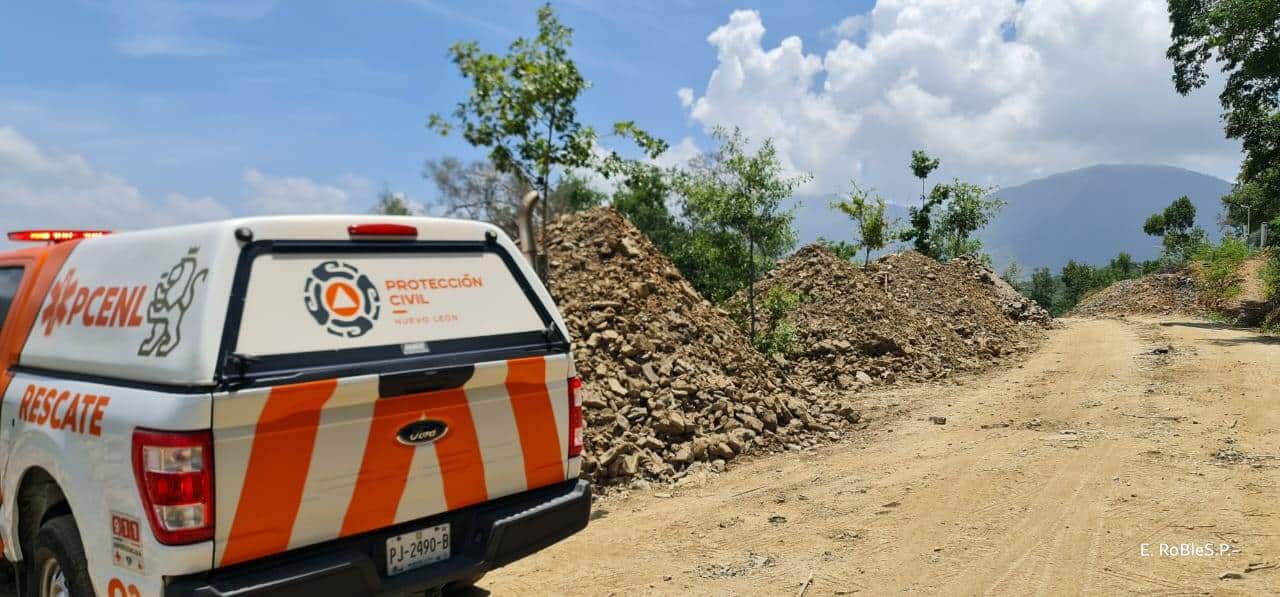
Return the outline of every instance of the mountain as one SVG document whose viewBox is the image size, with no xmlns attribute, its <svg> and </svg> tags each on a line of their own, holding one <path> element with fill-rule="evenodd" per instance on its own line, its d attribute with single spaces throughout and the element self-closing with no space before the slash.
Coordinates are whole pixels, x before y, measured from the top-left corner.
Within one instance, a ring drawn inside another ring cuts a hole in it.
<svg viewBox="0 0 1280 597">
<path fill-rule="evenodd" d="M 998 190 L 997 195 L 1007 203 L 990 226 L 979 235 L 998 268 L 1002 268 L 1011 260 L 1016 260 L 1026 272 L 1035 267 L 1047 266 L 1056 271 L 1070 259 L 1101 266 L 1123 250 L 1139 260 L 1155 258 L 1159 253 L 1159 239 L 1142 233 L 1144 220 L 1184 194 L 1190 197 L 1197 208 L 1197 223 L 1215 239 L 1221 237 L 1217 220 L 1222 210 L 1220 197 L 1231 191 L 1231 182 L 1176 167 L 1153 165 L 1097 165 L 1054 175 Z M 833 239 L 849 238 L 849 219 L 826 206 L 826 200 L 797 201 L 797 231 L 802 244 L 823 236 Z M 906 206 L 890 204 L 889 215 L 906 221 Z"/>
<path fill-rule="evenodd" d="M 999 266 L 1013 259 L 1026 269 L 1043 266 L 1057 270 L 1070 259 L 1093 264 L 1104 264 L 1122 250 L 1139 260 L 1155 258 L 1160 252 L 1159 239 L 1142 233 L 1144 220 L 1182 195 L 1188 195 L 1197 208 L 1197 222 L 1214 240 L 1221 236 L 1217 221 L 1222 210 L 1220 197 L 1231 191 L 1232 184 L 1214 177 L 1175 167 L 1151 165 L 1098 165 L 1053 175 L 1001 190 L 997 195 L 1008 203 L 990 226 L 981 235 L 987 250 Z"/>
</svg>

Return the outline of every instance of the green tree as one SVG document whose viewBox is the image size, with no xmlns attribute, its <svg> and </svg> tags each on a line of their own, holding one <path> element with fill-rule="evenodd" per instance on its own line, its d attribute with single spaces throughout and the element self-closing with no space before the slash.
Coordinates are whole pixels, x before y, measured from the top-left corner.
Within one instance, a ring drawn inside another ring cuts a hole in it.
<svg viewBox="0 0 1280 597">
<path fill-rule="evenodd" d="M 391 192 L 389 188 L 385 188 L 380 192 L 375 206 L 372 208 L 371 213 L 383 215 L 404 216 L 414 215 L 414 211 L 413 207 L 404 194 Z"/>
<path fill-rule="evenodd" d="M 902 232 L 899 238 L 904 241 L 912 243 L 915 250 L 924 255 L 937 259 L 942 257 L 940 246 L 935 242 L 936 238 L 932 212 L 950 198 L 951 190 L 947 185 L 936 185 L 922 205 L 909 207 L 908 216 L 909 227 Z"/>
<path fill-rule="evenodd" d="M 1164 257 L 1176 263 L 1184 263 L 1195 249 L 1206 240 L 1206 235 L 1203 230 L 1195 226 L 1196 208 L 1187 195 L 1174 200 L 1163 212 L 1151 215 L 1143 225 L 1144 232 L 1150 235 L 1162 237 L 1162 241 Z"/>
<path fill-rule="evenodd" d="M 712 297 L 722 301 L 738 289 L 747 290 L 748 327 L 753 343 L 757 337 L 755 284 L 759 273 L 765 271 L 795 245 L 796 237 L 792 225 L 795 213 L 781 205 L 808 176 L 787 177 L 772 141 L 767 139 L 754 153 L 747 150 L 748 141 L 736 127 L 731 132 L 718 127 L 711 136 L 720 144 L 716 152 L 694 163 L 693 167 L 676 177 L 676 187 L 684 199 L 684 213 L 693 231 L 690 248 L 697 252 L 701 260 L 714 259 L 719 265 L 702 261 L 697 266 L 719 278 L 709 285 Z"/>
<path fill-rule="evenodd" d="M 1129 253 L 1125 252 L 1120 252 L 1117 256 L 1110 261 L 1108 265 L 1108 269 L 1115 273 L 1117 280 L 1132 279 L 1138 271 L 1138 267 Z"/>
<path fill-rule="evenodd" d="M 1023 270 L 1020 264 L 1015 260 L 1011 260 L 1006 266 L 1001 274 L 1001 278 L 1010 285 L 1018 288 L 1022 284 Z"/>
<path fill-rule="evenodd" d="M 1034 270 L 1027 291 L 1027 296 L 1036 302 L 1045 309 L 1056 315 L 1061 313 L 1059 295 L 1059 282 L 1046 266 Z"/>
<path fill-rule="evenodd" d="M 804 301 L 802 295 L 789 289 L 785 285 L 775 284 L 766 290 L 762 303 L 764 314 L 764 328 L 755 340 L 756 347 L 762 352 L 769 354 L 790 352 L 793 344 L 796 329 L 789 319 L 789 314 Z"/>
<path fill-rule="evenodd" d="M 658 249 L 674 261 L 683 274 L 690 266 L 681 254 L 689 233 L 683 224 L 671 213 L 670 202 L 673 195 L 671 173 L 651 164 L 633 161 L 625 172 L 611 199 L 612 206 L 648 237 Z"/>
<path fill-rule="evenodd" d="M 1063 296 L 1063 311 L 1069 310 L 1073 307 L 1091 290 L 1098 287 L 1096 272 L 1092 266 L 1069 259 L 1067 264 L 1062 268 L 1061 279 L 1064 291 Z"/>
<path fill-rule="evenodd" d="M 591 187 L 589 181 L 583 176 L 570 172 L 563 175 L 549 195 L 548 208 L 553 218 L 557 215 L 585 210 L 603 205 L 608 198 L 606 194 Z"/>
<path fill-rule="evenodd" d="M 834 241 L 820 236 L 816 242 L 829 250 L 838 257 L 847 261 L 854 261 L 858 255 L 859 247 L 857 244 L 846 241 Z"/>
<path fill-rule="evenodd" d="M 590 86 L 568 54 L 572 41 L 572 29 L 559 22 L 550 4 L 546 4 L 537 11 L 538 33 L 533 39 L 516 38 L 505 55 L 482 52 L 476 42 L 457 42 L 448 51 L 463 78 L 470 81 L 472 88 L 466 99 L 456 105 L 450 120 L 438 114 L 431 114 L 428 127 L 445 136 L 456 127 L 461 127 L 463 139 L 474 146 L 489 148 L 489 159 L 499 171 L 513 175 L 538 190 L 544 199 L 550 198 L 552 174 L 559 169 L 596 168 L 608 177 L 614 170 L 592 154 L 597 137 L 594 129 L 579 122 L 576 105 L 578 98 Z M 634 139 L 651 158 L 665 150 L 666 144 L 634 126 L 632 121 L 614 123 L 614 134 Z M 541 230 L 544 237 L 551 214 L 551 201 L 543 200 Z M 545 263 L 539 269 L 545 280 Z"/>
<path fill-rule="evenodd" d="M 974 238 L 973 234 L 989 224 L 1006 202 L 992 196 L 994 189 L 956 180 L 949 185 L 949 199 L 944 212 L 936 225 L 933 233 L 935 250 L 940 250 L 943 259 L 951 259 L 962 256 L 976 256 L 980 253 L 982 246 L 980 239 Z"/>
<path fill-rule="evenodd" d="M 891 223 L 886 217 L 887 204 L 883 198 L 877 195 L 873 196 L 874 191 L 863 190 L 854 182 L 848 195 L 844 200 L 832 203 L 832 207 L 837 209 L 853 220 L 855 237 L 853 244 L 864 252 L 864 265 L 869 263 L 870 252 L 884 248 L 892 238 Z"/>
<path fill-rule="evenodd" d="M 1225 85 L 1219 96 L 1227 138 L 1240 139 L 1245 156 L 1238 179 L 1242 186 L 1256 185 L 1262 192 L 1251 195 L 1253 199 L 1280 196 L 1280 0 L 1168 0 L 1169 19 L 1172 25 L 1170 46 L 1166 55 L 1173 63 L 1173 81 L 1176 90 L 1184 96 L 1208 83 L 1207 66 L 1212 59 L 1226 75 Z M 1280 213 L 1256 213 L 1262 222 Z"/>
<path fill-rule="evenodd" d="M 910 206 L 908 219 L 910 226 L 901 233 L 900 240 L 912 242 L 916 251 L 928 256 L 936 258 L 941 257 L 939 252 L 932 242 L 932 210 L 947 200 L 950 191 L 946 187 L 936 186 L 931 193 L 926 193 L 927 177 L 940 166 L 940 160 L 930 156 L 923 150 L 913 150 L 909 166 L 914 176 L 920 179 L 922 187 L 921 206 Z"/>
<path fill-rule="evenodd" d="M 940 166 L 940 159 L 929 156 L 924 150 L 912 150 L 910 168 L 914 176 L 921 180 L 922 188 L 921 198 L 924 199 L 926 194 L 926 181 L 928 176 Z"/>
</svg>

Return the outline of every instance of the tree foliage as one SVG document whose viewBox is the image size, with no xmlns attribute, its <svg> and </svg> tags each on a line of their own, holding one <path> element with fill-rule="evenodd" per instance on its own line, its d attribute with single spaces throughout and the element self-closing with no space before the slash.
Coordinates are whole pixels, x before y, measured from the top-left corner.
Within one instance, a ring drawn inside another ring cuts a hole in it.
<svg viewBox="0 0 1280 597">
<path fill-rule="evenodd" d="M 995 189 L 956 180 L 948 184 L 938 184 L 925 196 L 927 176 L 939 167 L 940 160 L 930 156 L 922 150 L 913 150 L 910 165 L 911 172 L 922 182 L 922 205 L 909 207 L 908 227 L 900 233 L 899 240 L 911 243 L 916 251 L 936 259 L 947 260 L 964 255 L 975 256 L 981 252 L 981 241 L 973 236 L 979 230 L 989 224 L 1005 203 L 992 195 Z"/>
<path fill-rule="evenodd" d="M 589 180 L 582 175 L 572 172 L 566 172 L 558 181 L 556 185 L 549 195 L 548 206 L 553 217 L 566 213 L 570 213 L 601 206 L 608 200 L 608 195 L 591 187 Z"/>
<path fill-rule="evenodd" d="M 944 211 L 933 233 L 936 238 L 932 244 L 940 251 L 943 259 L 947 260 L 962 256 L 977 256 L 981 251 L 982 245 L 979 239 L 973 237 L 974 233 L 988 225 L 1006 203 L 992 196 L 994 188 L 981 186 L 956 180 L 948 186 L 949 198 Z"/>
<path fill-rule="evenodd" d="M 1254 222 L 1263 222 L 1280 214 L 1280 130 L 1280 0 L 1168 0 L 1169 19 L 1172 25 L 1171 43 L 1166 54 L 1173 63 L 1173 83 L 1178 92 L 1184 95 L 1207 84 L 1209 61 L 1215 62 L 1226 76 L 1224 87 L 1219 96 L 1227 138 L 1240 139 L 1245 156 L 1238 180 L 1244 192 L 1235 197 L 1236 204 L 1266 200 L 1255 213 Z"/>
<path fill-rule="evenodd" d="M 549 3 L 537 10 L 538 32 L 534 38 L 517 38 L 509 47 L 506 55 L 482 52 L 476 42 L 457 42 L 448 51 L 463 77 L 471 82 L 471 90 L 466 99 L 455 106 L 451 120 L 438 114 L 431 115 L 427 126 L 445 136 L 460 127 L 464 139 L 473 146 L 489 148 L 488 158 L 496 169 L 538 190 L 544 199 L 550 198 L 552 175 L 557 171 L 592 167 L 607 176 L 614 173 L 617 159 L 599 158 L 593 153 L 597 137 L 595 130 L 579 121 L 576 104 L 579 97 L 590 85 L 569 55 L 573 30 L 560 22 Z M 666 149 L 666 144 L 641 130 L 631 120 L 614 123 L 613 133 L 635 140 L 647 155 L 655 157 Z M 544 237 L 552 209 L 551 200 L 543 200 L 541 227 Z"/>
<path fill-rule="evenodd" d="M 1163 257 L 1172 263 L 1185 263 L 1197 247 L 1205 242 L 1207 237 L 1203 230 L 1195 226 L 1196 208 L 1187 196 L 1182 196 L 1174 201 L 1161 212 L 1152 215 L 1144 222 L 1143 231 L 1149 235 L 1162 237 Z"/>
<path fill-rule="evenodd" d="M 624 172 L 611 200 L 612 206 L 648 237 L 660 251 L 675 261 L 682 270 L 680 253 L 684 250 L 689 234 L 687 227 L 672 213 L 670 208 L 674 195 L 672 173 L 652 164 L 641 162 L 632 162 Z"/>
<path fill-rule="evenodd" d="M 887 203 L 882 197 L 875 195 L 873 190 L 864 190 L 853 181 L 851 190 L 843 200 L 832 203 L 832 206 L 846 215 L 853 221 L 854 235 L 853 245 L 855 254 L 860 248 L 864 254 L 864 265 L 868 263 L 871 252 L 885 248 L 892 239 L 892 222 L 886 218 Z"/>
<path fill-rule="evenodd" d="M 1026 295 L 1057 317 L 1071 310 L 1079 301 L 1090 293 L 1119 281 L 1137 278 L 1159 270 L 1159 261 L 1136 262 L 1129 253 L 1121 252 L 1104 266 L 1098 267 L 1073 260 L 1069 261 L 1056 276 L 1047 268 L 1036 268 L 1028 282 L 1015 285 Z"/>
<path fill-rule="evenodd" d="M 712 136 L 720 145 L 716 151 L 694 161 L 689 169 L 677 173 L 673 184 L 682 197 L 684 214 L 690 231 L 684 258 L 685 273 L 698 289 L 713 300 L 722 301 L 741 289 L 747 291 L 747 328 L 754 342 L 756 336 L 756 301 L 754 285 L 761 273 L 771 268 L 776 261 L 794 247 L 796 238 L 792 225 L 795 214 L 781 204 L 808 178 L 787 176 L 771 140 L 765 140 L 754 153 L 747 149 L 749 140 L 736 128 L 730 131 L 717 127 Z"/>
<path fill-rule="evenodd" d="M 767 354 L 781 353 L 785 354 L 792 351 L 796 329 L 789 316 L 803 301 L 803 296 L 781 284 L 775 284 L 766 291 L 762 304 L 764 315 L 763 328 L 754 340 L 757 349 Z"/>
<path fill-rule="evenodd" d="M 379 194 L 377 201 L 371 211 L 372 214 L 399 216 L 406 216 L 415 215 L 415 209 L 404 194 L 391 192 L 388 188 L 384 188 Z"/>
</svg>

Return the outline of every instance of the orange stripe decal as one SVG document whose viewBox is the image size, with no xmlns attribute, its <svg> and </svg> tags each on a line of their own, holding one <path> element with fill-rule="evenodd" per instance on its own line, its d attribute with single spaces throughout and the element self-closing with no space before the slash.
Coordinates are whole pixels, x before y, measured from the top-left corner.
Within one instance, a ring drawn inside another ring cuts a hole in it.
<svg viewBox="0 0 1280 597">
<path fill-rule="evenodd" d="M 323 406 L 332 396 L 337 385 L 337 380 L 324 380 L 272 388 L 257 424 L 241 494 L 220 565 L 227 565 L 285 551 L 300 507 Z"/>
<path fill-rule="evenodd" d="M 561 481 L 565 478 L 564 463 L 560 449 L 559 436 L 554 412 L 546 384 L 546 364 L 542 356 L 508 360 L 506 385 L 519 436 L 523 456 L 527 488 L 532 489 Z"/>
<path fill-rule="evenodd" d="M 446 436 L 435 443 L 437 459 L 441 471 L 446 507 L 451 510 L 486 501 L 488 497 L 484 463 L 472 414 L 464 390 L 441 392 L 429 416 L 447 421 L 449 428 Z"/>
<path fill-rule="evenodd" d="M 375 403 L 374 414 L 355 488 L 339 535 L 347 536 L 392 525 L 404 494 L 416 448 L 399 443 L 396 438 L 398 431 L 411 422 L 427 418 L 444 421 L 448 428 L 444 437 L 434 443 L 443 482 L 446 505 L 450 510 L 485 501 L 488 497 L 484 476 L 484 466 L 472 417 L 464 389 L 450 389 L 438 391 L 380 399 Z"/>
</svg>

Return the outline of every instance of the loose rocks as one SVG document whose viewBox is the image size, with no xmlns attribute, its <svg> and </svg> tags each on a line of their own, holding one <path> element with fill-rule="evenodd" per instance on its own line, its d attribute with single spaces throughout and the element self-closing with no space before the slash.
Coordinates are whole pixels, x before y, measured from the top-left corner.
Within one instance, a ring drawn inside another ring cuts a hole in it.
<svg viewBox="0 0 1280 597">
<path fill-rule="evenodd" d="M 586 421 L 584 474 L 599 483 L 620 483 L 632 478 L 669 480 L 694 462 L 722 462 L 759 449 L 783 449 L 787 443 L 809 445 L 818 442 L 817 436 L 859 421 L 859 413 L 837 397 L 821 395 L 798 383 L 754 349 L 724 313 L 703 299 L 646 237 L 612 209 L 601 208 L 565 216 L 549 226 L 551 291 L 571 332 L 576 366 L 585 383 L 583 390 Z"/>
</svg>

